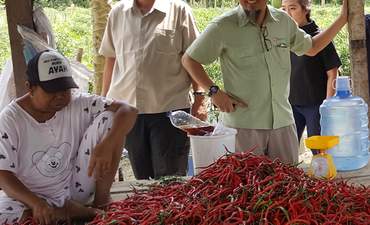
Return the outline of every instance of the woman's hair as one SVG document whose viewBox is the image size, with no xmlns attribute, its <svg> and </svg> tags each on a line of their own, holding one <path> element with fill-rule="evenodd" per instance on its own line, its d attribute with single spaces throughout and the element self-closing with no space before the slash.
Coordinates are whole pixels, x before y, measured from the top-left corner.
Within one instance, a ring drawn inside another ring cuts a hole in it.
<svg viewBox="0 0 370 225">
<path fill-rule="evenodd" d="M 311 0 L 297 0 L 298 4 L 302 7 L 303 10 L 307 11 L 306 18 L 309 22 L 311 19 L 310 20 L 311 6 Z"/>
</svg>

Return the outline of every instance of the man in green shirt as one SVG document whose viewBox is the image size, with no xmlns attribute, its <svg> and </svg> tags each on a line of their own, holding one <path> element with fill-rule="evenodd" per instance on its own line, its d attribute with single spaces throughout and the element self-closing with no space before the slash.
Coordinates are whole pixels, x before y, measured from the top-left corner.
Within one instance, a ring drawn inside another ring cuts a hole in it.
<svg viewBox="0 0 370 225">
<path fill-rule="evenodd" d="M 209 90 L 208 94 L 222 113 L 222 121 L 227 126 L 237 128 L 236 149 L 242 151 L 256 147 L 255 153 L 267 155 L 272 158 L 278 158 L 284 162 L 293 163 L 298 162 L 298 141 L 291 108 L 288 99 L 289 94 L 290 66 L 290 50 L 298 55 L 308 55 L 313 56 L 323 49 L 335 36 L 347 22 L 347 0 L 344 0 L 341 14 L 329 28 L 315 37 L 311 37 L 298 27 L 296 23 L 283 11 L 267 6 L 266 0 L 240 0 L 240 5 L 234 9 L 213 20 L 206 29 L 187 50 L 182 59 L 185 68 L 196 82 L 205 90 Z M 209 64 L 219 57 L 224 83 L 224 90 L 220 90 L 213 82 L 203 68 L 202 64 Z"/>
</svg>

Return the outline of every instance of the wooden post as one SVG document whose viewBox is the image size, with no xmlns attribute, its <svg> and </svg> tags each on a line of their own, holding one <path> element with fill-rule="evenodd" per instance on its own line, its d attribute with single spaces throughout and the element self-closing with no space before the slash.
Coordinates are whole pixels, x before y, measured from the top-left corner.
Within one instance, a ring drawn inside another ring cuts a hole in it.
<svg viewBox="0 0 370 225">
<path fill-rule="evenodd" d="M 368 73 L 367 59 L 366 38 L 366 34 L 364 12 L 364 1 L 354 0 L 348 0 L 349 10 L 349 20 L 348 24 L 349 36 L 350 48 L 351 70 L 351 74 L 354 92 L 354 96 L 355 95 L 362 97 L 369 106 L 369 96 Z"/>
<path fill-rule="evenodd" d="M 94 91 L 96 94 L 100 94 L 102 87 L 102 78 L 104 70 L 105 58 L 98 53 L 101 43 L 106 25 L 109 12 L 111 8 L 107 1 L 108 0 L 90 0 L 90 4 L 92 13 L 93 35 L 94 55 L 94 76 L 95 80 Z"/>
<path fill-rule="evenodd" d="M 78 50 L 75 58 L 76 60 L 77 61 L 81 63 L 82 61 L 83 52 L 83 48 L 78 48 Z"/>
<path fill-rule="evenodd" d="M 6 7 L 6 11 L 7 15 L 9 36 L 11 49 L 14 77 L 17 97 L 24 95 L 26 92 L 25 82 L 26 78 L 25 75 L 26 69 L 26 65 L 25 60 L 23 54 L 23 48 L 22 39 L 17 30 L 17 25 L 23 25 L 28 27 L 34 30 L 33 21 L 32 10 L 33 4 L 33 0 L 5 0 Z"/>
</svg>

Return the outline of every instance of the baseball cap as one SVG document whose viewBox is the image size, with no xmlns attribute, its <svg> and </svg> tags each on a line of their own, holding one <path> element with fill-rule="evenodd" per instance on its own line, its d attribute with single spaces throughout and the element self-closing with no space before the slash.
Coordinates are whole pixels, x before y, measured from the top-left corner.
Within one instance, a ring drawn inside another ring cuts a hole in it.
<svg viewBox="0 0 370 225">
<path fill-rule="evenodd" d="M 47 92 L 52 93 L 69 89 L 74 88 L 78 88 L 78 85 L 74 81 L 72 77 L 72 72 L 70 64 L 68 60 L 61 54 L 56 51 L 45 50 L 39 53 L 32 58 L 28 63 L 26 72 L 28 80 L 31 85 L 38 85 Z"/>
</svg>

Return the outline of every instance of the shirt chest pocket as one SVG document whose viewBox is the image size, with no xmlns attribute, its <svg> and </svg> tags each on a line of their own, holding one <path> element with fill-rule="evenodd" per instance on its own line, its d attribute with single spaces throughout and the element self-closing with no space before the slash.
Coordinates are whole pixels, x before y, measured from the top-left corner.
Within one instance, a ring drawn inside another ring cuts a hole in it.
<svg viewBox="0 0 370 225">
<path fill-rule="evenodd" d="M 273 47 L 275 51 L 273 52 L 277 55 L 274 58 L 278 61 L 280 66 L 285 69 L 289 68 L 291 66 L 290 63 L 290 49 L 288 40 L 284 38 L 273 38 L 271 39 Z"/>
<path fill-rule="evenodd" d="M 240 48 L 238 49 L 230 49 L 229 53 L 232 64 L 233 65 L 238 69 L 242 70 L 243 71 L 254 71 L 256 67 L 262 63 L 263 58 L 261 58 L 262 54 L 261 51 L 259 51 L 254 48 Z"/>
<path fill-rule="evenodd" d="M 179 37 L 176 33 L 176 30 L 166 29 L 159 29 L 157 28 L 154 33 L 153 43 L 156 51 L 157 52 L 161 54 L 178 54 L 180 49 Z"/>
</svg>

